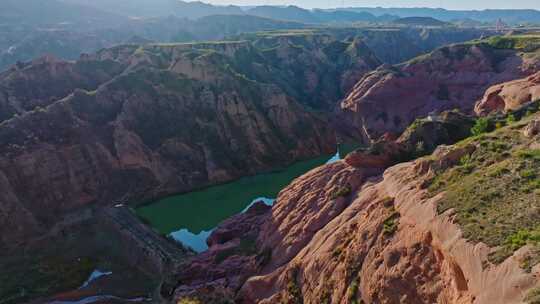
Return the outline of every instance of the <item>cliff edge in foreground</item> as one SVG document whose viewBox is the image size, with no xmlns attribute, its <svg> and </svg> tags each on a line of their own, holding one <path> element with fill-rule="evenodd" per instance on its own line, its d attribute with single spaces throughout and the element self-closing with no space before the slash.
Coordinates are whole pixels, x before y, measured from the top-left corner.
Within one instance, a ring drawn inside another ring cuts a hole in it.
<svg viewBox="0 0 540 304">
<path fill-rule="evenodd" d="M 233 300 L 237 303 L 499 303 L 536 303 L 540 289 L 540 245 L 539 240 L 540 178 L 537 174 L 540 164 L 539 115 L 535 114 L 493 132 L 476 135 L 450 146 L 441 146 L 431 155 L 387 168 L 382 175 L 379 169 L 352 166 L 345 160 L 318 168 L 297 179 L 280 194 L 273 209 L 259 209 L 230 220 L 218 230 L 221 237 L 212 238 L 210 251 L 197 258 L 185 272 L 192 275 L 178 277 L 178 284 L 171 294 L 179 303 L 188 299 L 211 303 L 213 295 Z M 224 238 L 227 227 L 241 227 L 233 224 L 236 219 L 248 226 Z"/>
</svg>

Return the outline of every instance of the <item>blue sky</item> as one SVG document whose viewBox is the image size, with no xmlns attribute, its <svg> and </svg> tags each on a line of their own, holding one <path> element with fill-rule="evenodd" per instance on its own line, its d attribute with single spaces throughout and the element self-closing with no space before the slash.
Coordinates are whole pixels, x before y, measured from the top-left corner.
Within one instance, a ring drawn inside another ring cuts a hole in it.
<svg viewBox="0 0 540 304">
<path fill-rule="evenodd" d="M 540 0 L 449 0 L 441 1 L 443 0 L 203 0 L 201 1 L 221 5 L 225 4 L 246 5 L 261 5 L 265 4 L 272 5 L 288 5 L 290 4 L 308 8 L 329 8 L 345 6 L 368 6 L 372 7 L 376 6 L 389 7 L 440 7 L 450 9 L 460 9 L 513 8 L 523 8 L 540 9 Z"/>
</svg>

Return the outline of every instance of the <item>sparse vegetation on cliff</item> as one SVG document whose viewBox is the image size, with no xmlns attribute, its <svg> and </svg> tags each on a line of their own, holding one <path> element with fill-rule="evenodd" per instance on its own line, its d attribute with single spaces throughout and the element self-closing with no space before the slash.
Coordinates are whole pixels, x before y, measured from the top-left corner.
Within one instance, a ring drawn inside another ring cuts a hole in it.
<svg viewBox="0 0 540 304">
<path fill-rule="evenodd" d="M 532 140 L 525 137 L 521 129 L 526 125 L 528 120 L 512 122 L 520 117 L 513 119 L 504 119 L 510 125 L 488 133 L 479 132 L 476 136 L 462 142 L 457 146 L 473 145 L 476 149 L 470 154 L 464 156 L 456 166 L 438 172 L 429 189 L 434 194 L 444 191 L 445 195 L 438 205 L 439 212 L 453 209 L 467 239 L 476 242 L 483 242 L 498 249 L 489 257 L 492 262 L 499 263 L 518 249 L 528 244 L 536 247 L 540 246 L 540 235 L 538 223 L 540 219 L 540 179 L 537 173 L 540 169 L 540 150 L 527 148 Z M 540 259 L 533 251 L 530 260 L 524 263 L 524 268 Z M 481 129 L 486 132 L 487 119 L 480 118 Z"/>
<path fill-rule="evenodd" d="M 259 267 L 263 267 L 265 266 L 271 261 L 272 257 L 272 249 L 268 247 L 266 248 L 265 248 L 257 255 L 256 259 Z"/>
<path fill-rule="evenodd" d="M 437 115 L 430 115 L 429 117 L 416 119 L 402 134 L 397 140 L 402 149 L 399 153 L 394 153 L 393 159 L 397 162 L 402 162 L 412 160 L 432 153 L 439 145 L 456 143 L 458 141 L 470 136 L 472 127 L 474 122 L 473 118 L 463 114 L 456 110 L 451 111 L 446 111 Z"/>
<path fill-rule="evenodd" d="M 399 222 L 399 217 L 400 217 L 399 213 L 398 213 L 394 211 L 391 215 L 387 217 L 383 224 L 383 230 L 384 234 L 390 236 L 394 234 L 397 231 Z"/>
<path fill-rule="evenodd" d="M 351 187 L 349 186 L 343 186 L 345 187 L 340 187 L 334 190 L 330 196 L 331 199 L 336 199 L 340 197 L 346 197 L 350 195 L 351 193 Z"/>
<path fill-rule="evenodd" d="M 199 300 L 191 298 L 184 298 L 180 299 L 177 303 L 178 304 L 201 304 L 203 303 L 199 301 Z"/>
<path fill-rule="evenodd" d="M 355 277 L 349 286 L 348 291 L 348 298 L 351 303 L 357 303 L 357 296 L 359 288 L 359 279 Z"/>
<path fill-rule="evenodd" d="M 539 288 L 535 288 L 530 291 L 527 295 L 525 299 L 526 303 L 531 304 L 540 304 L 540 286 Z"/>
<path fill-rule="evenodd" d="M 287 282 L 285 299 L 280 304 L 303 304 L 302 290 L 298 283 L 298 275 L 300 271 L 298 267 L 293 267 L 288 274 L 288 278 Z"/>
<path fill-rule="evenodd" d="M 475 124 L 471 130 L 472 135 L 476 136 L 480 135 L 489 131 L 490 127 L 490 119 L 486 117 L 483 117 L 476 120 Z"/>
<path fill-rule="evenodd" d="M 0 273 L 0 296 L 2 296 L 0 303 L 5 304 L 12 304 L 21 303 L 36 297 L 49 295 L 60 292 L 78 288 L 88 277 L 95 268 L 95 261 L 88 258 L 72 259 L 57 258 L 37 259 L 20 258 L 14 259 L 9 259 L 3 258 L 0 268 L 3 270 Z"/>
<path fill-rule="evenodd" d="M 540 35 L 530 34 L 532 35 L 524 35 L 502 36 L 497 36 L 491 37 L 487 39 L 487 43 L 491 46 L 498 49 L 513 49 L 520 50 L 528 52 L 537 50 L 540 46 Z"/>
</svg>

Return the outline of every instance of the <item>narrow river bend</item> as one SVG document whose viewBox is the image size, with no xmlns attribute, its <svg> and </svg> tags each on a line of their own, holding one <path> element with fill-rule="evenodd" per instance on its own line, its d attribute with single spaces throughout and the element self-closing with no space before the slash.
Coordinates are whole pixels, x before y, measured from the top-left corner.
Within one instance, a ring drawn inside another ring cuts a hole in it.
<svg viewBox="0 0 540 304">
<path fill-rule="evenodd" d="M 355 145 L 341 145 L 336 155 L 326 155 L 310 160 L 298 162 L 280 171 L 242 178 L 230 183 L 214 186 L 198 191 L 168 197 L 151 204 L 137 208 L 136 213 L 158 231 L 171 237 L 198 252 L 206 251 L 207 247 L 206 241 L 213 230 L 222 221 L 234 215 L 245 211 L 254 203 L 261 200 L 267 204 L 272 205 L 279 192 L 295 179 L 312 169 L 327 163 L 336 161 L 356 147 Z"/>
</svg>

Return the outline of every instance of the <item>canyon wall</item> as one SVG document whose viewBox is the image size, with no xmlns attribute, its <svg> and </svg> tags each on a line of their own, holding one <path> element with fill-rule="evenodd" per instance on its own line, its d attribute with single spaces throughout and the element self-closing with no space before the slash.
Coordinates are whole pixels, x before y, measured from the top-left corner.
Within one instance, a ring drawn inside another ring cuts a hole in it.
<svg viewBox="0 0 540 304">
<path fill-rule="evenodd" d="M 366 142 L 377 139 L 386 133 L 398 135 L 418 117 L 425 117 L 429 114 L 457 108 L 463 111 L 472 112 L 475 103 L 490 86 L 528 76 L 537 72 L 540 67 L 540 60 L 538 60 L 538 49 L 527 50 L 498 48 L 484 41 L 442 47 L 428 54 L 395 66 L 383 65 L 376 70 L 365 75 L 343 101 L 337 111 L 345 130 L 352 125 L 359 138 Z"/>
<path fill-rule="evenodd" d="M 173 291 L 166 294 L 175 301 L 190 300 L 212 303 L 224 298 L 237 303 L 412 303 L 535 303 L 538 297 L 540 252 L 536 238 L 538 226 L 537 207 L 538 179 L 536 173 L 538 163 L 539 117 L 534 95 L 536 74 L 540 67 L 537 49 L 502 48 L 485 41 L 440 48 L 430 54 L 397 66 L 384 66 L 364 76 L 336 111 L 340 125 L 372 145 L 368 148 L 355 151 L 341 161 L 314 169 L 293 182 L 280 193 L 272 209 L 257 206 L 245 214 L 233 217 L 219 226 L 209 240 L 209 250 L 193 258 L 186 269 L 179 272 Z M 504 102 L 488 108 L 490 112 L 519 108 L 520 115 L 511 119 L 500 114 L 491 123 L 498 126 L 470 136 L 475 119 L 451 108 L 471 113 L 482 96 L 492 96 L 490 86 L 496 84 L 497 93 Z"/>
<path fill-rule="evenodd" d="M 140 202 L 169 194 L 187 191 L 288 165 L 295 161 L 335 152 L 336 135 L 324 114 L 311 108 L 326 108 L 345 93 L 346 84 L 352 84 L 363 74 L 380 64 L 361 42 L 340 42 L 329 36 L 301 36 L 275 36 L 263 39 L 274 47 L 262 51 L 249 42 L 124 46 L 103 50 L 95 54 L 82 56 L 77 62 L 65 62 L 49 56 L 23 65 L 13 67 L 1 75 L 0 123 L 0 174 L 1 178 L 0 221 L 9 233 L 2 233 L 1 239 L 6 244 L 14 245 L 24 242 L 28 237 L 45 232 L 67 212 L 94 205 L 111 205 L 117 202 Z M 304 43 L 300 49 L 294 43 Z"/>
</svg>

